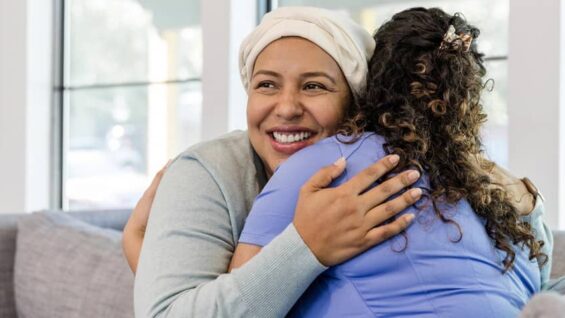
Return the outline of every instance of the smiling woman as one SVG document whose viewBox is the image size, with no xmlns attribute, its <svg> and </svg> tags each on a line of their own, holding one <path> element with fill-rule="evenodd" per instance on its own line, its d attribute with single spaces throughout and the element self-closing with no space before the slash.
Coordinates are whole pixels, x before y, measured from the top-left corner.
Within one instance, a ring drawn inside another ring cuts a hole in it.
<svg viewBox="0 0 565 318">
<path fill-rule="evenodd" d="M 308 40 L 296 37 L 289 37 L 272 42 L 258 56 L 248 92 L 248 132 L 251 143 L 266 166 L 269 177 L 280 163 L 299 150 L 333 134 L 337 126 L 341 121 L 352 98 L 348 84 L 340 68 L 334 59 L 319 47 Z"/>
</svg>

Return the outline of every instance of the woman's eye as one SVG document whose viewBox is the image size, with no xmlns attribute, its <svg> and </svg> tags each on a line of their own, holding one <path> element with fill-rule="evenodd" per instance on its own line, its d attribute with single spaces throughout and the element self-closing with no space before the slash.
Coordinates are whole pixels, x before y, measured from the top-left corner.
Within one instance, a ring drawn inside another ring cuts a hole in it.
<svg viewBox="0 0 565 318">
<path fill-rule="evenodd" d="M 258 82 L 257 88 L 273 88 L 275 87 L 273 83 L 271 82 L 260 82 L 259 84 Z"/>
<path fill-rule="evenodd" d="M 327 88 L 323 85 L 318 83 L 307 83 L 304 87 L 305 89 L 310 90 L 324 90 Z"/>
</svg>

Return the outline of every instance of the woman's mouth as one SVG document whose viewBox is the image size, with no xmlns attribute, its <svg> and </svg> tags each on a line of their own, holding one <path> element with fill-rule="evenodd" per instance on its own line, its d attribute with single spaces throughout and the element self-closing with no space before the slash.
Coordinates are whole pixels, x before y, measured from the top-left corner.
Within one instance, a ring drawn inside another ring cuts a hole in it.
<svg viewBox="0 0 565 318">
<path fill-rule="evenodd" d="M 315 132 L 308 130 L 294 130 L 290 131 L 286 130 L 274 130 L 269 133 L 272 147 L 275 151 L 289 155 L 291 155 L 303 148 L 304 148 L 314 143 L 314 138 L 313 138 L 316 134 Z"/>
<path fill-rule="evenodd" d="M 288 144 L 296 142 L 299 142 L 308 139 L 312 134 L 311 132 L 307 132 L 303 131 L 303 132 L 292 133 L 280 132 L 273 132 L 272 135 L 275 141 L 282 144 Z"/>
</svg>

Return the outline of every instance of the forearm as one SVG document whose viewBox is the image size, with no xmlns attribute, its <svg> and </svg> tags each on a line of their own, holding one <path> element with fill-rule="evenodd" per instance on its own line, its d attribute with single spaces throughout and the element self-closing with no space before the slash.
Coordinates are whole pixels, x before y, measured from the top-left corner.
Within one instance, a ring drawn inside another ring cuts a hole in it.
<svg viewBox="0 0 565 318">
<path fill-rule="evenodd" d="M 142 196 L 131 213 L 127 222 L 124 228 L 122 240 L 122 245 L 125 257 L 131 270 L 135 274 L 140 253 L 150 212 L 151 206 L 153 202 L 157 188 L 168 166 L 173 161 L 169 161 L 165 167 L 164 167 L 156 174 L 151 183 Z"/>
<path fill-rule="evenodd" d="M 149 221 L 137 270 L 135 286 L 135 310 L 138 317 L 283 317 L 308 286 L 325 268 L 321 266 L 292 226 L 274 240 L 246 265 L 230 274 L 226 274 L 236 241 L 232 221 L 224 197 L 217 184 L 197 162 L 173 163 L 160 185 Z"/>
<path fill-rule="evenodd" d="M 164 293 L 151 295 L 142 291 L 149 291 L 155 288 L 154 281 L 142 279 L 136 279 L 136 314 L 151 317 L 281 317 L 285 315 L 315 278 L 324 271 L 325 267 L 320 264 L 304 243 L 291 224 L 283 233 L 262 249 L 259 253 L 240 268 L 236 269 L 231 273 L 203 279 L 201 283 L 190 286 L 186 285 L 177 295 Z M 154 305 L 151 312 L 139 312 L 137 306 L 140 297 L 148 296 L 157 299 L 166 299 L 162 303 Z M 207 263 L 206 259 L 202 259 L 201 263 Z"/>
<path fill-rule="evenodd" d="M 123 251 L 129 266 L 133 273 L 136 274 L 137 266 L 145 232 L 140 230 L 133 225 L 132 225 L 129 220 L 124 229 L 122 241 L 122 245 Z"/>
<path fill-rule="evenodd" d="M 318 276 L 328 268 L 319 263 L 291 223 L 282 233 L 267 245 L 256 255 L 241 267 L 233 272 L 235 280 L 240 288 L 244 300 L 250 307 L 255 317 L 282 317 L 286 314 L 314 280 Z"/>
</svg>

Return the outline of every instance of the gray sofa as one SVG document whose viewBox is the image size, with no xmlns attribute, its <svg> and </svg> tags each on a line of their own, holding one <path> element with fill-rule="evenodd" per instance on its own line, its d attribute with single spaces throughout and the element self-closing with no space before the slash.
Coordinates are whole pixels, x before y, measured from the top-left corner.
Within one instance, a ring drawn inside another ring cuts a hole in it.
<svg viewBox="0 0 565 318">
<path fill-rule="evenodd" d="M 121 232 L 131 211 L 118 211 L 75 212 L 71 213 L 55 212 L 44 212 L 31 214 L 0 215 L 0 318 L 24 317 L 28 318 L 57 317 L 107 317 L 118 318 L 133 317 L 133 276 L 123 256 L 121 246 Z M 565 275 L 565 232 L 554 232 L 555 244 L 552 277 L 558 277 Z"/>
<path fill-rule="evenodd" d="M 133 276 L 123 256 L 121 245 L 121 232 L 130 214 L 128 210 L 116 211 L 72 212 L 44 212 L 29 214 L 0 215 L 0 318 L 24 317 L 28 318 L 77 317 L 105 317 L 120 318 L 133 317 Z"/>
</svg>

